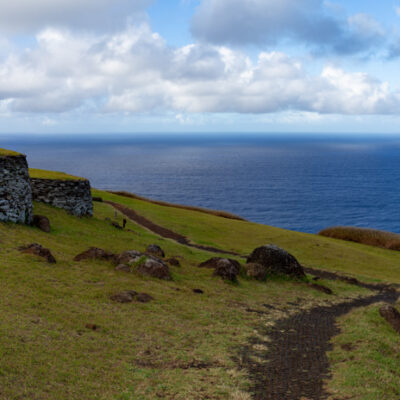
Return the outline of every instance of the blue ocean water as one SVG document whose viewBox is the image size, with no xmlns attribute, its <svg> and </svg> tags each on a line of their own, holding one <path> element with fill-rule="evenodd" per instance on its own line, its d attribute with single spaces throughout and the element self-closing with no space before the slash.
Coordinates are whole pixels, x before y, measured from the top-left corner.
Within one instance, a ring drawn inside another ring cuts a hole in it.
<svg viewBox="0 0 400 400">
<path fill-rule="evenodd" d="M 67 137 L 11 136 L 0 138 L 0 147 L 12 148 L 28 155 L 30 167 L 58 170 L 89 178 L 93 186 L 102 189 L 130 191 L 148 197 L 167 201 L 230 211 L 256 222 L 301 231 L 314 233 L 326 227 L 334 225 L 347 225 L 376 228 L 400 233 L 400 137 L 300 136 L 282 136 L 250 137 L 244 135 L 233 137 L 121 137 L 95 137 L 73 136 Z"/>
</svg>

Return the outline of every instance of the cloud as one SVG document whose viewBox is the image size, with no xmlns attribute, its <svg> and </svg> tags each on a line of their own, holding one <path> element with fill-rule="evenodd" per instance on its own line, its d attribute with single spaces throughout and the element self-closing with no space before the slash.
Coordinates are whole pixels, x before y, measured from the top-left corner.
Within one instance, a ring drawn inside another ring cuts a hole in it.
<svg viewBox="0 0 400 400">
<path fill-rule="evenodd" d="M 400 15 L 400 6 L 399 6 L 395 8 L 396 13 L 399 17 Z"/>
<path fill-rule="evenodd" d="M 11 0 L 13 1 L 0 0 L 1 4 L 0 21 L 0 31 L 10 33 L 27 33 L 39 30 L 49 26 L 66 27 L 76 27 L 90 30 L 95 29 L 105 30 L 120 27 L 124 24 L 127 17 L 132 16 L 141 11 L 152 2 L 149 0 L 33 0 Z"/>
<path fill-rule="evenodd" d="M 224 113 L 263 114 L 284 111 L 295 111 L 307 113 L 360 115 L 367 114 L 398 114 L 400 109 L 400 94 L 390 89 L 389 85 L 363 73 L 349 73 L 330 65 L 325 66 L 320 74 L 309 74 L 300 61 L 280 52 L 261 52 L 255 63 L 240 51 L 226 47 L 198 43 L 176 48 L 168 46 L 160 35 L 151 31 L 147 23 L 116 33 L 101 35 L 90 34 L 84 35 L 58 29 L 47 29 L 37 34 L 37 47 L 24 50 L 14 49 L 5 60 L 0 61 L 0 101 L 3 113 L 35 113 L 47 116 L 79 110 L 86 115 L 111 113 L 124 114 L 152 114 Z"/>
<path fill-rule="evenodd" d="M 329 7 L 324 7 L 322 0 L 203 0 L 193 16 L 191 30 L 195 37 L 206 42 L 221 45 L 243 45 L 252 44 L 272 46 L 285 41 L 300 42 L 310 46 L 320 52 L 332 52 L 340 54 L 352 54 L 366 51 L 383 40 L 383 30 L 373 18 L 363 14 L 356 15 L 347 20 L 332 16 L 327 13 Z"/>
</svg>

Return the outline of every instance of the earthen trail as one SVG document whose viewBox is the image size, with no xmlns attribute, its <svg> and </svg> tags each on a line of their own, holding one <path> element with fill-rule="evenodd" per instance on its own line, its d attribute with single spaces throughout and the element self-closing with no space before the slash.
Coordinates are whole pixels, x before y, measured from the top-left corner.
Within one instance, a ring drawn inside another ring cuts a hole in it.
<svg viewBox="0 0 400 400">
<path fill-rule="evenodd" d="M 332 349 L 330 342 L 331 338 L 339 334 L 340 330 L 336 323 L 337 318 L 349 312 L 354 308 L 363 307 L 382 301 L 393 303 L 399 298 L 399 292 L 387 290 L 371 296 L 331 306 L 316 307 L 277 322 L 273 328 L 262 326 L 257 328 L 258 335 L 250 339 L 249 343 L 239 350 L 239 355 L 236 359 L 241 369 L 246 369 L 252 382 L 251 393 L 253 398 L 257 400 L 298 400 L 302 399 L 323 400 L 329 396 L 324 389 L 324 380 L 329 378 L 329 362 L 326 353 Z"/>
</svg>

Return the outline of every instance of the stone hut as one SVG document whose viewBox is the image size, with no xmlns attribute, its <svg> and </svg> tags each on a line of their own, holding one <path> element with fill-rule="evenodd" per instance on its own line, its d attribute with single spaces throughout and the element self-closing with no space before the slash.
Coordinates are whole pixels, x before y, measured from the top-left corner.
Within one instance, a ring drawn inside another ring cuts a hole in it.
<svg viewBox="0 0 400 400">
<path fill-rule="evenodd" d="M 33 215 L 32 196 L 27 161 L 25 155 L 7 150 L 0 149 L 0 222 L 10 222 L 28 224 L 32 222 Z"/>
<path fill-rule="evenodd" d="M 71 214 L 80 217 L 93 215 L 93 207 L 90 182 L 86 179 L 72 176 L 59 172 L 30 169 L 32 194 L 34 201 L 42 202 L 65 210 Z"/>
</svg>

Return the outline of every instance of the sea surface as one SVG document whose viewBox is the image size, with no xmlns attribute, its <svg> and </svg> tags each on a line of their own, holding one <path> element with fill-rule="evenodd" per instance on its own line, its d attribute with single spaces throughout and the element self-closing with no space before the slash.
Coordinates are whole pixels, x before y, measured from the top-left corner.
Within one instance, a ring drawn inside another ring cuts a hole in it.
<svg viewBox="0 0 400 400">
<path fill-rule="evenodd" d="M 89 178 L 93 187 L 109 190 L 125 190 L 155 199 L 230 211 L 252 221 L 289 229 L 314 233 L 328 226 L 345 225 L 376 228 L 400 233 L 400 136 L 362 136 L 274 135 L 254 137 L 245 134 L 238 136 L 143 136 L 57 136 L 49 137 L 4 135 L 0 137 L 0 147 L 12 148 L 28 155 L 28 162 L 31 167 L 63 171 L 72 174 Z"/>
</svg>

